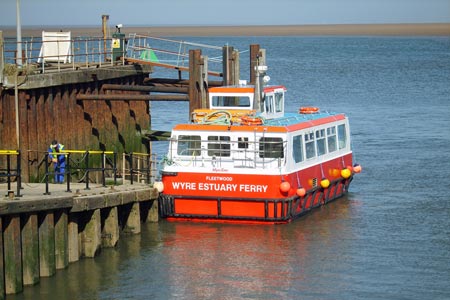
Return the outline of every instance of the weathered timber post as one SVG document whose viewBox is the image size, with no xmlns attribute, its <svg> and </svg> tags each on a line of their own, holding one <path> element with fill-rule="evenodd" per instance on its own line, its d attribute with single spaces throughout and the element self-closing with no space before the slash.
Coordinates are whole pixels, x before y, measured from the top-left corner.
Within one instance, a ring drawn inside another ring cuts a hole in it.
<svg viewBox="0 0 450 300">
<path fill-rule="evenodd" d="M 20 223 L 20 217 L 17 215 L 8 215 L 3 217 L 3 239 L 4 265 L 5 287 L 6 294 L 15 294 L 23 291 L 23 282 L 21 252 Z"/>
<path fill-rule="evenodd" d="M 0 245 L 3 247 L 0 247 L 0 300 L 3 300 L 5 297 L 5 274 L 4 269 L 5 271 L 4 264 L 4 247 L 3 240 L 4 242 L 3 235 L 4 234 L 0 234 Z M 3 233 L 3 221 L 1 217 L 0 218 L 0 233 Z"/>
<path fill-rule="evenodd" d="M 56 273 L 55 254 L 55 235 L 54 220 L 54 216 L 52 211 L 46 211 L 39 214 L 38 230 L 39 232 L 39 245 L 40 267 L 40 277 L 48 277 L 52 276 Z"/>
<path fill-rule="evenodd" d="M 100 209 L 96 209 L 91 211 L 86 211 L 84 214 L 86 218 L 86 222 L 84 228 L 80 234 L 81 236 L 81 256 L 92 258 L 96 256 L 96 254 L 100 251 L 101 245 L 101 216 Z"/>
<path fill-rule="evenodd" d="M 39 245 L 38 222 L 38 215 L 33 213 L 34 214 L 23 214 L 21 218 L 22 228 L 21 232 L 22 246 L 22 253 L 23 275 L 23 285 L 34 285 L 38 283 L 40 279 L 39 256 Z"/>
<path fill-rule="evenodd" d="M 255 68 L 257 65 L 258 56 L 259 57 L 261 56 L 260 49 L 260 45 L 256 44 L 252 44 L 251 46 L 250 44 L 250 84 L 255 84 L 256 77 L 256 73 Z"/>
<path fill-rule="evenodd" d="M 200 75 L 198 79 L 201 84 L 201 91 L 200 95 L 201 99 L 201 108 L 206 108 L 209 106 L 208 95 L 208 84 L 209 86 L 208 79 L 208 57 L 206 56 L 202 56 L 201 59 L 200 71 Z"/>
<path fill-rule="evenodd" d="M 103 223 L 101 235 L 101 247 L 115 247 L 119 239 L 118 209 L 116 205 L 115 207 L 111 207 L 105 208 L 101 211 Z"/>
<path fill-rule="evenodd" d="M 71 214 L 69 215 L 68 226 L 68 259 L 69 263 L 78 261 L 80 256 L 80 248 L 79 243 L 80 245 L 78 230 L 78 218 L 79 220 L 78 214 Z"/>
<path fill-rule="evenodd" d="M 239 52 L 232 47 L 228 46 L 224 46 L 223 49 L 223 85 L 239 85 L 240 74 L 239 57 Z"/>
<path fill-rule="evenodd" d="M 55 212 L 54 216 L 55 226 L 55 255 L 56 269 L 63 269 L 67 267 L 69 262 L 68 245 L 68 214 L 66 210 L 59 210 Z"/>
<path fill-rule="evenodd" d="M 231 75 L 231 84 L 233 85 L 237 85 L 239 84 L 240 76 L 240 58 L 239 51 L 237 50 L 233 50 L 232 54 L 231 65 L 230 63 L 231 69 L 230 71 Z"/>
<path fill-rule="evenodd" d="M 189 109 L 189 119 L 193 111 L 198 108 L 202 108 L 201 100 L 202 98 L 202 93 L 204 93 L 204 87 L 201 69 L 202 63 L 201 50 L 190 50 L 189 53 L 189 104 L 190 102 Z"/>
<path fill-rule="evenodd" d="M 102 15 L 102 25 L 103 43 L 103 50 L 104 60 L 105 62 L 108 60 L 106 55 L 108 51 L 107 46 L 107 41 L 108 35 L 107 37 L 108 29 L 107 31 L 108 25 L 109 15 Z"/>
</svg>

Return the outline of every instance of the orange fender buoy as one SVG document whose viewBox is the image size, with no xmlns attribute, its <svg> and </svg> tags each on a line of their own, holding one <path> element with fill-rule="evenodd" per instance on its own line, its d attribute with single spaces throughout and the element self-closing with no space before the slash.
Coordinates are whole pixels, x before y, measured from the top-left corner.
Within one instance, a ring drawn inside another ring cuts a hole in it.
<svg viewBox="0 0 450 300">
<path fill-rule="evenodd" d="M 310 114 L 317 113 L 319 112 L 319 108 L 317 107 L 302 107 L 299 109 L 299 113 L 302 114 Z"/>
</svg>

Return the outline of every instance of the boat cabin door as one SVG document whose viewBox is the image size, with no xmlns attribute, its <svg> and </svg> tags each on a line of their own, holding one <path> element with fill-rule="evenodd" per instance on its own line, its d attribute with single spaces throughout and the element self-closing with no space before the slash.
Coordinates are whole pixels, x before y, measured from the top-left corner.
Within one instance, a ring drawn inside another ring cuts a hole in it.
<svg viewBox="0 0 450 300">
<path fill-rule="evenodd" d="M 284 97 L 285 89 L 281 87 L 275 89 L 271 89 L 267 91 L 264 91 L 264 96 L 262 105 L 263 107 L 263 111 L 261 114 L 264 118 L 269 119 L 282 117 L 284 114 Z"/>
</svg>

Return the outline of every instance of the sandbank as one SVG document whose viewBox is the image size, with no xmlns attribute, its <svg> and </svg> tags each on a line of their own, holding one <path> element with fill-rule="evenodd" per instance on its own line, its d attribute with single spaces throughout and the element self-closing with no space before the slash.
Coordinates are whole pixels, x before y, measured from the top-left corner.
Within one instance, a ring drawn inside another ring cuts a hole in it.
<svg viewBox="0 0 450 300">
<path fill-rule="evenodd" d="M 337 36 L 431 36 L 435 35 L 440 36 L 450 36 L 450 23 L 428 23 L 424 24 L 372 24 L 306 25 L 278 25 L 238 26 L 164 26 L 130 27 L 124 26 L 121 31 L 126 34 L 131 33 L 153 36 L 166 37 L 189 36 L 327 36 L 325 35 Z M 102 36 L 101 24 L 97 27 L 62 26 L 40 27 L 22 27 L 22 36 L 40 36 L 43 31 L 71 31 L 73 36 Z M 16 31 L 15 27 L 0 27 L 3 35 L 12 37 L 16 36 Z M 116 28 L 112 27 L 109 32 L 114 32 Z"/>
</svg>

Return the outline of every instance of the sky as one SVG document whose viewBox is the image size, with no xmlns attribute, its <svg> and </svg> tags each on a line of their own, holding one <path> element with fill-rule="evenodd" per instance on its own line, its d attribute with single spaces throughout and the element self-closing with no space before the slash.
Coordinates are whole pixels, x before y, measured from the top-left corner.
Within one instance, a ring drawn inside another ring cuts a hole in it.
<svg viewBox="0 0 450 300">
<path fill-rule="evenodd" d="M 392 23 L 450 23 L 450 0 L 226 0 L 121 0 L 20 0 L 21 22 L 23 26 L 98 26 L 101 22 L 101 15 L 106 14 L 110 16 L 109 21 L 111 25 L 121 23 L 125 26 L 168 26 L 187 25 L 191 26 L 202 25 L 278 25 L 331 24 L 369 24 Z M 0 0 L 0 26 L 16 26 L 16 0 Z"/>
</svg>

